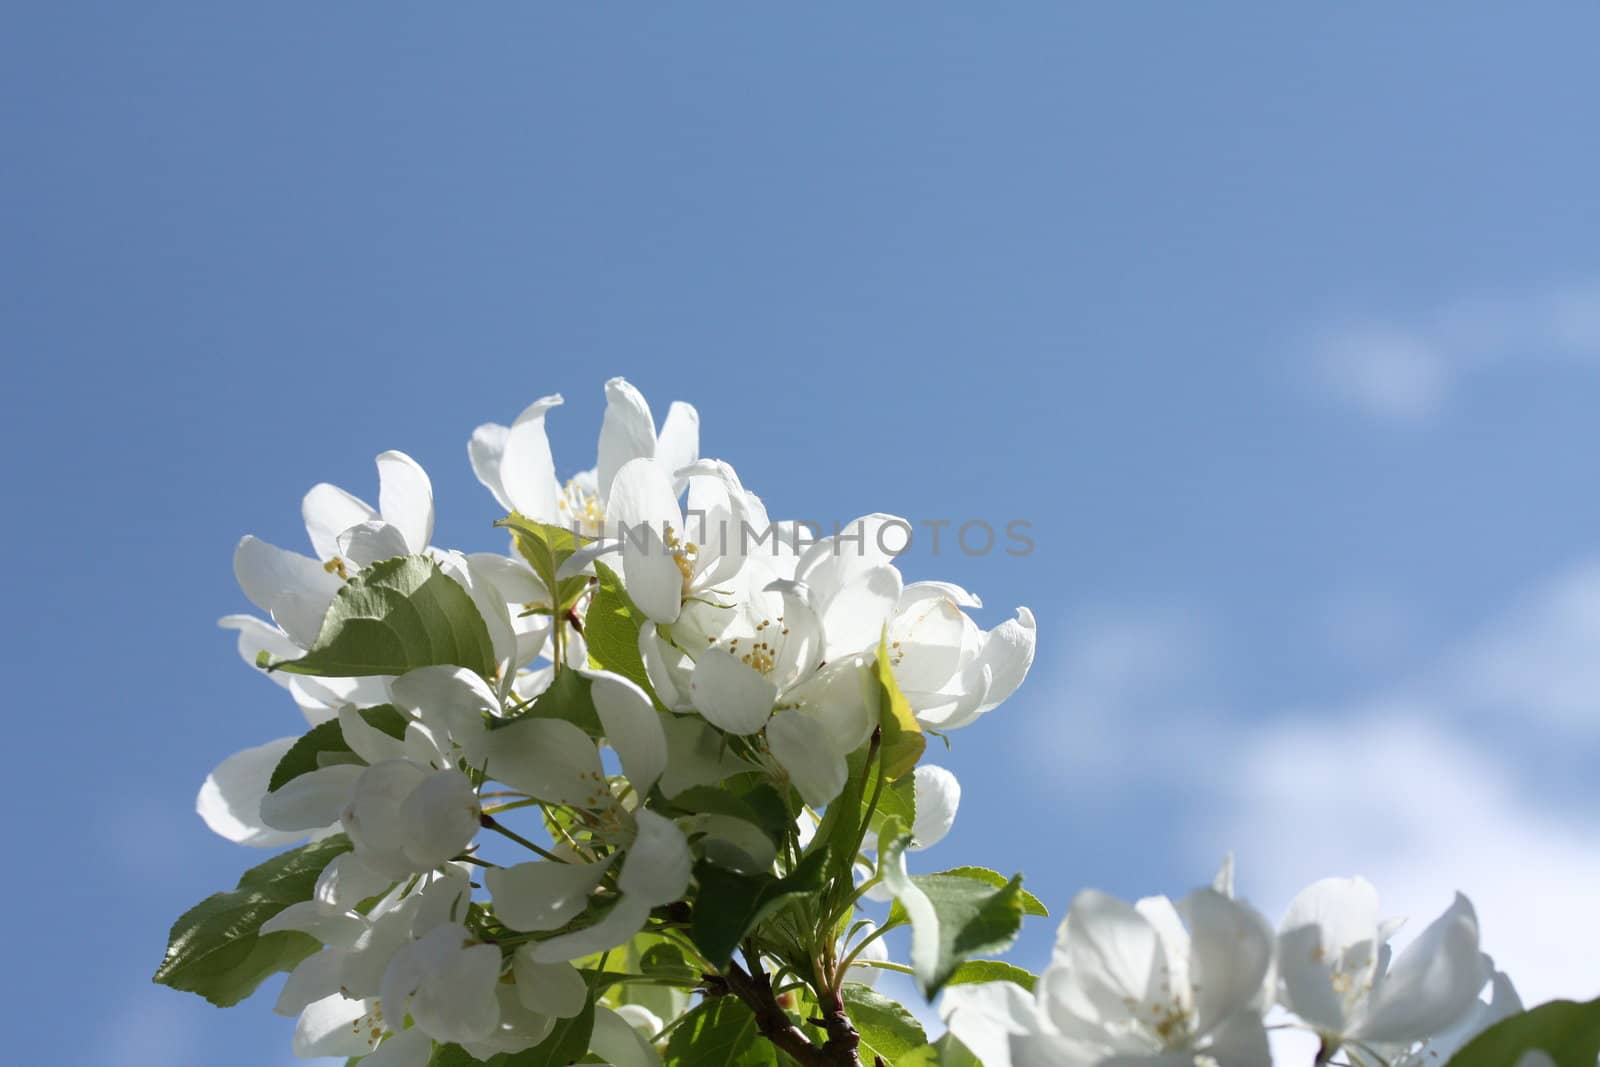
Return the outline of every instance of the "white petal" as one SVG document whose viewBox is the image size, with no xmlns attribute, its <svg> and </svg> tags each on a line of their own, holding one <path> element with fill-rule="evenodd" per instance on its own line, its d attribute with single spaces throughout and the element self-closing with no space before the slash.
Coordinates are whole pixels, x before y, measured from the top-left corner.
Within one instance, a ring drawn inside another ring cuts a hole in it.
<svg viewBox="0 0 1600 1067">
<path fill-rule="evenodd" d="M 403 804 L 401 814 L 409 833 L 401 848 L 419 869 L 431 869 L 442 865 L 463 851 L 476 835 L 479 825 L 480 809 L 477 795 L 470 780 L 454 768 L 438 772 L 412 791 Z"/>
<path fill-rule="evenodd" d="M 612 483 L 620 469 L 631 460 L 654 457 L 656 450 L 656 436 L 652 416 L 645 398 L 626 380 L 620 377 L 609 380 L 605 386 L 607 402 L 599 440 L 596 476 L 598 495 L 609 505 Z"/>
<path fill-rule="evenodd" d="M 772 755 L 783 768 L 808 805 L 819 809 L 838 796 L 848 777 L 846 759 L 823 739 L 823 729 L 805 709 L 792 709 L 773 716 L 766 729 L 766 736 Z"/>
<path fill-rule="evenodd" d="M 597 810 L 610 806 L 612 800 L 597 746 L 580 728 L 562 719 L 524 718 L 486 735 L 482 752 L 472 755 L 473 764 L 487 763 L 488 776 L 546 802 Z"/>
<path fill-rule="evenodd" d="M 1113 1026 L 1130 1020 L 1137 1006 L 1165 999 L 1164 989 L 1170 986 L 1165 950 L 1157 930 L 1135 907 L 1097 890 L 1084 890 L 1075 897 L 1058 937 L 1052 970 L 1068 980 L 1050 984 L 1048 1005 L 1058 1028 L 1067 1022 L 1063 1013 L 1085 1018 L 1098 1018 Z"/>
<path fill-rule="evenodd" d="M 984 1067 L 1007 1067 L 1011 1063 L 1008 1035 L 1029 1033 L 1041 1028 L 1041 1022 L 1033 997 L 1021 987 L 1008 981 L 950 986 L 944 992 L 939 1003 L 939 1011 L 949 1031 L 980 1059 Z"/>
<path fill-rule="evenodd" d="M 537 943 L 533 947 L 533 959 L 544 964 L 572 960 L 617 948 L 631 939 L 645 926 L 652 906 L 642 899 L 624 895 L 605 917 L 593 925 Z"/>
<path fill-rule="evenodd" d="M 343 961 L 343 954 L 332 951 L 319 951 L 304 960 L 293 969 L 282 988 L 273 1008 L 277 1015 L 296 1016 L 313 1003 L 339 993 L 339 974 Z"/>
<path fill-rule="evenodd" d="M 261 652 L 266 652 L 271 660 L 295 659 L 304 654 L 305 650 L 296 644 L 278 627 L 253 616 L 244 614 L 235 614 L 218 619 L 218 627 L 235 630 L 238 634 L 237 645 L 239 654 L 246 664 L 278 685 L 287 688 L 294 676 L 281 672 L 268 672 L 257 667 L 257 660 Z"/>
<path fill-rule="evenodd" d="M 672 483 L 671 473 L 658 462 L 648 458 L 635 458 L 621 465 L 612 481 L 606 507 L 607 533 L 627 541 L 638 539 L 630 536 L 636 527 L 648 527 L 659 537 L 665 536 L 665 527 L 670 526 L 678 535 L 686 535 L 683 518 Z"/>
<path fill-rule="evenodd" d="M 377 1050 L 359 1060 L 363 1067 L 426 1067 L 433 1055 L 433 1041 L 422 1029 L 411 1027 L 384 1040 Z"/>
<path fill-rule="evenodd" d="M 814 740 L 838 755 L 847 755 L 868 741 L 879 720 L 880 690 L 871 670 L 871 662 L 866 656 L 854 656 L 832 663 L 784 696 L 783 704 L 802 707 L 817 730 Z M 796 614 L 791 606 L 788 615 Z"/>
<path fill-rule="evenodd" d="M 1435 1035 L 1460 1019 L 1473 1005 L 1492 971 L 1480 949 L 1477 918 L 1469 899 L 1458 893 L 1451 907 L 1424 930 L 1399 956 L 1372 993 L 1367 1018 L 1358 1028 L 1358 1036 L 1370 1041 L 1402 1043 Z"/>
<path fill-rule="evenodd" d="M 1304 889 L 1293 900 L 1281 925 L 1277 957 L 1285 1006 L 1316 1027 L 1331 1033 L 1342 1033 L 1346 1023 L 1346 1001 L 1333 989 L 1334 969 L 1339 966 L 1357 986 L 1369 981 L 1377 962 L 1378 898 L 1375 888 L 1363 878 L 1326 878 Z"/>
<path fill-rule="evenodd" d="M 913 830 L 914 849 L 925 849 L 934 846 L 947 835 L 955 820 L 961 796 L 961 788 L 954 774 L 942 767 L 921 763 L 914 770 L 914 796 L 915 810 Z"/>
<path fill-rule="evenodd" d="M 510 428 L 499 424 L 490 423 L 477 426 L 468 442 L 469 459 L 474 472 L 481 483 L 490 490 L 504 511 L 509 512 L 516 510 L 505 493 L 500 474 L 503 455 Z"/>
<path fill-rule="evenodd" d="M 494 553 L 471 553 L 466 557 L 475 570 L 482 573 L 497 590 L 506 602 L 521 605 L 537 603 L 549 604 L 550 596 L 529 565 L 524 562 Z"/>
<path fill-rule="evenodd" d="M 501 967 L 500 949 L 495 945 L 479 944 L 465 947 L 450 955 L 422 986 L 411 1000 L 410 1009 L 415 1025 L 439 1041 L 454 1042 L 481 1040 L 493 1032 L 499 1021 L 499 1005 L 495 990 Z"/>
<path fill-rule="evenodd" d="M 637 526 L 628 528 L 621 546 L 623 581 L 628 594 L 642 613 L 653 622 L 667 624 L 677 620 L 681 609 L 684 587 L 682 571 L 654 527 Z"/>
<path fill-rule="evenodd" d="M 567 1018 L 579 1015 L 587 999 L 587 986 L 581 974 L 569 963 L 539 963 L 533 959 L 532 946 L 524 944 L 516 950 L 512 959 L 518 999 L 528 1010 L 558 1018 Z"/>
<path fill-rule="evenodd" d="M 638 898 L 653 906 L 670 903 L 682 897 L 688 888 L 692 867 L 692 858 L 684 834 L 672 820 L 647 810 L 635 812 L 638 832 L 628 851 L 619 875 L 618 887 L 626 895 Z"/>
<path fill-rule="evenodd" d="M 302 515 L 310 541 L 319 559 L 327 561 L 340 555 L 337 539 L 348 528 L 377 518 L 377 513 L 368 504 L 337 486 L 320 482 L 307 493 L 302 502 Z"/>
<path fill-rule="evenodd" d="M 696 462 L 699 457 L 699 418 L 697 410 L 688 403 L 678 401 L 671 404 L 657 440 L 655 454 L 666 469 L 675 472 Z"/>
<path fill-rule="evenodd" d="M 395 705 L 418 717 L 425 723 L 443 732 L 465 748 L 470 748 L 486 732 L 486 717 L 497 717 L 501 710 L 500 701 L 484 680 L 470 669 L 447 665 L 436 665 L 416 669 L 396 678 L 390 687 Z"/>
<path fill-rule="evenodd" d="M 666 740 L 659 714 L 644 691 L 632 681 L 611 673 L 584 671 L 591 680 L 591 696 L 608 742 L 618 755 L 623 771 L 640 796 L 648 794 L 665 769 L 667 758 Z"/>
<path fill-rule="evenodd" d="M 1259 993 L 1272 961 L 1276 941 L 1269 923 L 1255 909 L 1208 887 L 1191 893 L 1177 907 L 1188 929 L 1191 946 L 1189 976 L 1195 990 L 1196 1024 L 1198 1032 L 1209 1032 L 1230 1016 L 1247 1011 Z"/>
<path fill-rule="evenodd" d="M 520 931 L 540 931 L 557 929 L 582 912 L 595 888 L 603 878 L 610 862 L 571 864 L 545 860 L 539 860 L 503 868 L 493 868 L 485 871 L 483 878 L 493 900 L 496 916 L 509 928 Z"/>
<path fill-rule="evenodd" d="M 341 734 L 349 749 L 369 765 L 406 757 L 405 743 L 402 739 L 393 737 L 370 724 L 362 714 L 352 705 L 346 704 L 339 709 L 338 716 Z"/>
<path fill-rule="evenodd" d="M 340 534 L 337 542 L 340 555 L 357 569 L 363 569 L 377 562 L 412 553 L 400 528 L 383 521 L 372 521 L 354 525 Z"/>
<path fill-rule="evenodd" d="M 380 454 L 376 459 L 380 481 L 379 508 L 385 522 L 399 528 L 412 554 L 424 553 L 432 539 L 434 524 L 434 508 L 431 481 L 423 468 L 405 453 L 391 450 Z"/>
<path fill-rule="evenodd" d="M 613 1067 L 660 1067 L 661 1058 L 650 1043 L 636 1031 L 630 1023 L 616 1012 L 607 1007 L 597 1005 L 594 1020 L 594 1027 L 590 1041 L 590 1050 Z"/>
<path fill-rule="evenodd" d="M 350 911 L 362 902 L 385 892 L 392 887 L 394 881 L 365 865 L 354 853 L 346 853 L 334 858 L 322 871 L 315 886 L 313 902 L 324 910 Z"/>
<path fill-rule="evenodd" d="M 336 994 L 309 1005 L 301 1014 L 297 1023 L 292 1045 L 294 1054 L 300 1058 L 364 1056 L 372 1050 L 372 1040 L 369 1036 L 369 1027 L 356 1025 L 366 1020 L 376 1006 L 372 1000 L 354 1000 Z"/>
<path fill-rule="evenodd" d="M 539 399 L 523 411 L 506 435 L 501 456 L 499 476 L 504 497 L 513 510 L 532 520 L 553 524 L 562 522 L 558 505 L 559 485 L 544 422 L 547 411 L 563 402 L 558 394 Z"/>
<path fill-rule="evenodd" d="M 1036 626 L 1033 614 L 1025 607 L 1018 607 L 1016 618 L 1003 623 L 986 635 L 978 663 L 990 672 L 991 680 L 987 693 L 978 710 L 981 714 L 993 709 L 1006 699 L 1020 686 L 1032 664 L 1036 642 Z"/>
<path fill-rule="evenodd" d="M 685 715 L 665 718 L 662 722 L 669 754 L 666 770 L 661 779 L 662 792 L 670 798 L 694 786 L 716 784 L 733 775 L 759 769 L 730 751 L 726 737 L 697 716 Z"/>
<path fill-rule="evenodd" d="M 1271 1067 L 1273 1062 L 1262 1018 L 1251 1010 L 1234 1014 L 1223 1021 L 1213 1033 L 1206 1051 L 1215 1062 L 1232 1067 Z"/>
<path fill-rule="evenodd" d="M 829 600 L 821 618 L 822 629 L 826 639 L 825 658 L 829 660 L 876 648 L 901 593 L 902 581 L 899 571 L 892 566 L 884 565 L 864 570 Z"/>
<path fill-rule="evenodd" d="M 353 796 L 358 780 L 367 768 L 354 764 L 342 764 L 320 768 L 294 778 L 275 791 L 266 794 L 260 805 L 262 819 L 269 826 L 286 831 L 306 831 L 323 829 L 339 822 L 341 811 Z"/>
<path fill-rule="evenodd" d="M 261 924 L 258 931 L 264 935 L 282 931 L 294 931 L 309 934 L 328 947 L 350 948 L 368 928 L 368 922 L 361 916 L 352 911 L 336 911 L 328 909 L 314 900 L 295 902 Z M 306 1001 L 320 999 L 334 990 L 330 989 Z M 304 1005 L 283 1014 L 297 1014 Z"/>
<path fill-rule="evenodd" d="M 708 722 L 733 734 L 748 735 L 760 731 L 770 717 L 777 694 L 776 687 L 764 676 L 724 649 L 714 648 L 703 652 L 696 662 L 691 684 L 691 693 L 695 707 Z"/>
<path fill-rule="evenodd" d="M 328 608 L 343 582 L 339 576 L 326 570 L 318 560 L 285 550 L 247 535 L 237 546 L 234 557 L 235 576 L 242 590 L 251 601 L 267 612 L 298 646 L 308 649 L 314 645 Z"/>
<path fill-rule="evenodd" d="M 261 811 L 270 778 L 278 763 L 298 738 L 286 737 L 244 750 L 229 757 L 208 775 L 197 796 L 196 811 L 212 831 L 233 842 L 254 847 L 279 847 L 304 838 L 304 832 L 274 830 L 264 822 Z"/>
</svg>

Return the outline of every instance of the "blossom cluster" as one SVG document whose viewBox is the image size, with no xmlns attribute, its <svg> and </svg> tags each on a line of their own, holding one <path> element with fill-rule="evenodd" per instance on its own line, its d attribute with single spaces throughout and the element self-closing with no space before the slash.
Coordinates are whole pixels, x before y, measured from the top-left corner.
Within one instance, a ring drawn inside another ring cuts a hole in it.
<svg viewBox="0 0 1600 1067">
<path fill-rule="evenodd" d="M 1480 950 L 1476 914 L 1463 896 L 1393 959 L 1374 889 L 1360 878 L 1319 882 L 1297 897 L 1279 929 L 1234 894 L 1231 861 L 1213 884 L 1182 899 L 1126 903 L 1090 890 L 1073 899 L 1048 968 L 1039 976 L 993 958 L 1011 946 L 1025 916 L 1049 913 L 1015 878 L 973 865 L 914 875 L 907 861 L 946 836 L 961 804 L 956 776 L 925 759 L 929 745 L 996 709 L 1021 685 L 1035 657 L 1035 620 L 1026 608 L 987 630 L 974 619 L 980 599 L 948 581 L 906 581 L 893 550 L 905 520 L 871 513 L 821 536 L 814 524 L 773 518 L 727 462 L 700 456 L 699 413 L 676 402 L 658 427 L 642 394 L 621 378 L 609 381 L 594 467 L 561 479 L 545 426 L 561 397 L 537 399 L 510 424 L 480 425 L 467 444 L 472 470 L 494 500 L 506 552 L 466 552 L 436 545 L 432 480 L 403 452 L 379 454 L 377 506 L 329 483 L 312 486 L 301 506 L 311 554 L 244 537 L 233 556 L 238 585 L 262 614 L 223 617 L 246 664 L 286 691 L 305 720 L 303 730 L 229 756 L 202 784 L 196 809 L 213 831 L 238 844 L 281 851 L 178 919 L 155 980 L 229 1006 L 285 971 L 275 1010 L 296 1019 L 293 1048 L 300 1057 L 351 1057 L 370 1067 L 609 1063 L 619 1067 L 684 1067 L 725 1062 L 848 1067 L 1032 1067 L 1140 1062 L 1255 1067 L 1273 1062 L 1269 1029 L 1288 1026 L 1316 1035 L 1320 1062 L 1396 1067 L 1445 1062 L 1473 1034 L 1521 1009 L 1509 982 Z M 949 1033 L 930 1041 L 913 1015 L 873 987 L 882 970 L 905 972 L 939 1006 Z M 891 960 L 883 935 L 910 930 L 908 961 Z"/>
<path fill-rule="evenodd" d="M 1383 919 L 1373 884 L 1359 877 L 1323 879 L 1297 894 L 1276 932 L 1260 912 L 1235 896 L 1231 858 L 1211 886 L 1197 889 L 1176 903 L 1159 895 L 1130 904 L 1093 889 L 1079 893 L 1059 931 L 1050 966 L 1040 975 L 1033 995 L 1010 981 L 953 987 L 940 1006 L 949 1028 L 990 1067 L 1034 1067 L 1134 1062 L 1206 1062 L 1243 1067 L 1273 1063 L 1267 1027 L 1310 1032 L 1321 1044 L 1316 1059 L 1395 1067 L 1441 1064 L 1488 1026 L 1523 1009 L 1513 985 L 1480 948 L 1477 914 L 1462 894 L 1396 956 L 1389 941 L 1402 922 Z"/>
<path fill-rule="evenodd" d="M 980 600 L 949 582 L 906 582 L 877 534 L 894 516 L 870 515 L 816 540 L 800 525 L 775 522 L 727 463 L 700 458 L 698 413 L 675 402 L 658 431 L 644 397 L 622 378 L 608 383 L 595 467 L 560 481 L 544 423 L 560 396 L 538 399 L 510 425 L 481 425 L 468 444 L 473 471 L 509 517 L 509 553 L 466 553 L 434 545 L 431 479 L 413 459 L 394 450 L 379 455 L 377 507 L 328 483 L 313 486 L 302 503 L 311 556 L 244 537 L 233 559 L 241 590 L 267 616 L 229 615 L 244 660 L 287 689 L 313 730 L 236 753 L 215 770 L 199 792 L 198 811 L 214 831 L 242 844 L 271 847 L 341 834 L 350 844 L 321 869 L 311 895 L 266 920 L 259 932 L 307 934 L 323 947 L 294 966 L 276 1009 L 299 1017 L 294 1050 L 302 1056 L 364 1056 L 369 1067 L 427 1064 L 437 1041 L 481 1057 L 533 1047 L 585 1006 L 587 987 L 575 964 L 629 945 L 656 910 L 684 898 L 697 863 L 710 860 L 736 871 L 770 871 L 781 847 L 796 848 L 847 783 L 849 757 L 867 744 L 881 722 L 879 664 L 884 663 L 920 730 L 947 732 L 972 723 L 1021 684 L 1034 654 L 1034 622 L 1028 610 L 986 632 L 967 614 Z M 491 649 L 484 666 L 439 661 L 390 675 L 377 669 L 298 668 L 380 622 L 383 569 L 418 559 L 455 583 Z M 675 800 L 731 781 L 769 783 L 765 796 L 799 797 L 776 836 L 732 805 Z M 922 806 L 915 830 L 930 844 L 948 830 L 960 791 L 948 771 L 924 764 L 914 778 Z M 621 606 L 635 619 L 631 646 L 595 655 L 597 613 Z M 477 858 L 483 827 L 500 828 L 538 854 L 512 865 Z M 601 1006 L 592 1040 L 633 1046 L 635 1031 Z M 544 713 L 546 695 L 593 713 L 588 729 L 569 711 Z M 760 544 L 730 531 L 773 530 Z"/>
</svg>

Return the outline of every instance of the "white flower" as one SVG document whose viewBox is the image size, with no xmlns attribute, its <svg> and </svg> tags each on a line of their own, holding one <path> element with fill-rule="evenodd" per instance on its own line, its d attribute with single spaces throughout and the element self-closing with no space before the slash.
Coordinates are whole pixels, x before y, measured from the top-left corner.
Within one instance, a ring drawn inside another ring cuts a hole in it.
<svg viewBox="0 0 1600 1067">
<path fill-rule="evenodd" d="M 658 436 L 646 401 L 628 381 L 618 377 L 606 382 L 607 407 L 601 430 L 596 469 L 579 474 L 563 485 L 559 483 L 543 420 L 549 410 L 564 403 L 559 394 L 541 398 L 524 410 L 511 427 L 490 423 L 477 427 L 468 446 L 474 473 L 507 512 L 515 511 L 534 521 L 571 528 L 587 536 L 598 536 L 606 521 L 612 480 L 627 461 L 638 458 L 657 458 L 669 472 L 691 465 L 698 457 L 698 414 L 691 405 L 674 402 Z"/>
<path fill-rule="evenodd" d="M 1335 878 L 1317 882 L 1300 893 L 1290 905 L 1277 939 L 1283 1004 L 1319 1033 L 1330 1049 L 1346 1042 L 1403 1045 L 1427 1039 L 1453 1026 L 1469 1011 L 1493 971 L 1487 957 L 1480 951 L 1477 919 L 1470 901 L 1459 893 L 1452 905 L 1391 963 L 1388 940 L 1398 924 L 1380 922 L 1377 891 L 1363 878 Z"/>
<path fill-rule="evenodd" d="M 610 910 L 595 923 L 532 945 L 531 960 L 540 963 L 556 963 L 606 951 L 624 944 L 643 928 L 653 908 L 678 900 L 688 888 L 693 860 L 684 834 L 673 821 L 646 809 L 632 814 L 633 834 L 626 844 L 616 883 L 617 896 Z M 590 864 L 541 860 L 485 871 L 484 880 L 492 896 L 497 917 L 511 929 L 533 931 L 556 930 L 577 917 L 585 909 L 619 853 Z"/>
<path fill-rule="evenodd" d="M 981 607 L 979 599 L 957 586 L 941 582 L 918 582 L 906 586 L 896 605 L 889 625 L 890 659 L 897 681 L 923 726 L 949 731 L 966 725 L 1003 702 L 1023 681 L 1032 663 L 1036 641 L 1035 618 L 1027 608 L 1019 608 L 1015 617 L 987 632 L 981 631 L 963 609 Z"/>
<path fill-rule="evenodd" d="M 1165 897 L 1147 898 L 1132 906 L 1098 891 L 1086 890 L 1075 898 L 1059 932 L 1051 964 L 1040 977 L 1032 1000 L 1010 983 L 949 989 L 943 1009 L 950 1029 L 991 1067 L 1052 1067 L 1095 1064 L 1113 1058 L 1119 1063 L 1148 1062 L 1172 1065 L 1214 1062 L 1225 1067 L 1265 1067 L 1271 1062 L 1261 1018 L 1263 982 L 1272 963 L 1273 937 L 1270 925 L 1255 910 L 1212 888 L 1197 890 L 1175 905 Z"/>
<path fill-rule="evenodd" d="M 491 1036 L 499 1022 L 499 1001 L 495 993 L 501 970 L 501 952 L 497 946 L 476 942 L 470 930 L 458 923 L 441 924 L 398 951 L 385 972 L 380 996 L 385 1018 L 396 1024 L 410 1015 L 414 1026 L 440 1042 L 478 1041 Z"/>
<path fill-rule="evenodd" d="M 604 534 L 620 553 L 623 583 L 638 609 L 656 624 L 667 624 L 676 620 L 685 602 L 712 597 L 742 569 L 746 556 L 747 495 L 731 466 L 709 460 L 675 472 L 656 459 L 636 458 L 623 465 L 612 481 Z M 678 503 L 680 485 L 687 487 L 688 516 Z"/>
</svg>

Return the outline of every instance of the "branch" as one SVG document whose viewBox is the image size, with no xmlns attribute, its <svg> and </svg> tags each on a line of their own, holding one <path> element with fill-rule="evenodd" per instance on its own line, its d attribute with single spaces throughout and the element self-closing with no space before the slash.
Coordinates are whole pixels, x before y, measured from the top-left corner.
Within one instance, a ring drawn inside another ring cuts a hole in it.
<svg viewBox="0 0 1600 1067">
<path fill-rule="evenodd" d="M 774 994 L 769 977 L 760 966 L 758 957 L 747 954 L 748 972 L 733 962 L 726 974 L 713 977 L 753 1011 L 761 1035 L 804 1067 L 862 1067 L 857 1052 L 859 1037 L 844 1012 L 843 1005 L 837 994 L 832 994 L 827 1005 L 824 1026 L 829 1036 L 825 1044 L 817 1046 L 792 1022 Z"/>
</svg>

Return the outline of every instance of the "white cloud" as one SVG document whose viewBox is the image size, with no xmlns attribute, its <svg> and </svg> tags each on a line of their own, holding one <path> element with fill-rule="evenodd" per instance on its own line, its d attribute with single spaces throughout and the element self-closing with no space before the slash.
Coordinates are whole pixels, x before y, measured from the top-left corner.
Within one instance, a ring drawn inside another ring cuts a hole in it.
<svg viewBox="0 0 1600 1067">
<path fill-rule="evenodd" d="M 1186 867 L 1203 882 L 1222 851 L 1237 853 L 1242 891 L 1275 916 L 1298 889 L 1321 877 L 1362 873 L 1376 882 L 1391 914 L 1410 916 L 1417 930 L 1464 890 L 1478 907 L 1487 951 L 1513 976 L 1529 1001 L 1600 994 L 1600 973 L 1577 945 L 1600 944 L 1600 833 L 1554 796 L 1540 768 L 1518 754 L 1570 752 L 1576 736 L 1592 735 L 1600 719 L 1600 563 L 1586 563 L 1544 582 L 1419 671 L 1354 703 L 1309 691 L 1297 710 L 1270 715 L 1212 715 L 1196 697 L 1197 683 L 1249 667 L 1224 661 L 1203 629 L 1176 615 L 1105 615 L 1076 629 L 1065 650 L 1055 695 L 1037 705 L 1050 714 L 1031 723 L 1036 751 L 1047 761 L 1076 755 L 1069 781 L 1106 767 L 1088 786 L 1108 808 L 1160 786 L 1179 790 L 1186 802 L 1175 814 Z M 1509 729 L 1518 743 L 1514 752 L 1503 743 Z"/>
<path fill-rule="evenodd" d="M 1600 992 L 1600 977 L 1587 953 L 1573 952 L 1573 945 L 1600 944 L 1600 910 L 1593 901 L 1600 882 L 1600 839 L 1590 830 L 1538 803 L 1530 788 L 1484 748 L 1474 745 L 1424 707 L 1380 705 L 1343 717 L 1321 715 L 1280 723 L 1247 740 L 1232 764 L 1227 804 L 1198 837 L 1208 843 L 1197 850 L 1197 863 L 1226 844 L 1239 854 L 1241 888 L 1277 914 L 1298 889 L 1325 875 L 1363 874 L 1378 886 L 1388 913 L 1410 917 L 1413 933 L 1446 907 L 1457 889 L 1469 894 L 1478 910 L 1486 950 L 1511 974 L 1529 1003 L 1560 996 L 1588 998 Z"/>
<path fill-rule="evenodd" d="M 1462 378 L 1497 366 L 1574 363 L 1600 364 L 1600 282 L 1591 281 L 1543 288 L 1509 296 L 1477 297 L 1460 301 L 1402 320 L 1357 319 L 1320 332 L 1311 345 L 1312 365 L 1321 384 L 1343 400 L 1382 420 L 1421 424 L 1437 416 Z"/>
</svg>

